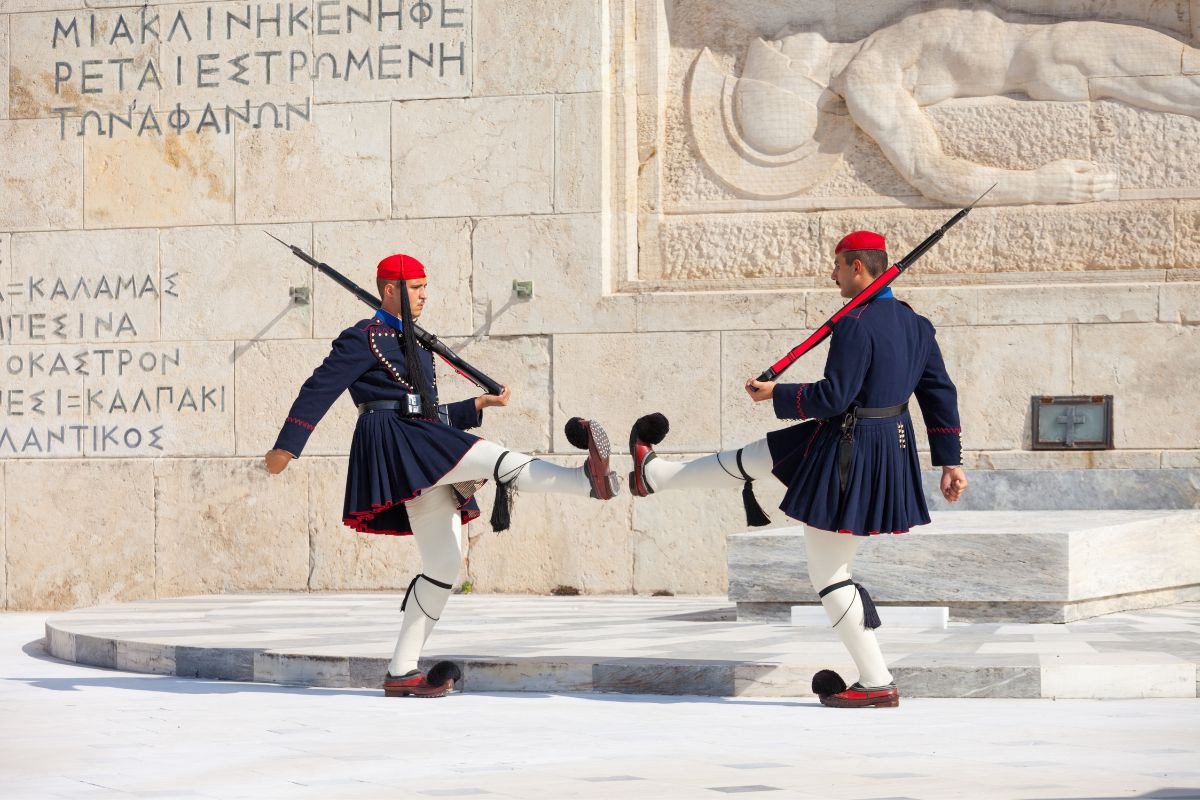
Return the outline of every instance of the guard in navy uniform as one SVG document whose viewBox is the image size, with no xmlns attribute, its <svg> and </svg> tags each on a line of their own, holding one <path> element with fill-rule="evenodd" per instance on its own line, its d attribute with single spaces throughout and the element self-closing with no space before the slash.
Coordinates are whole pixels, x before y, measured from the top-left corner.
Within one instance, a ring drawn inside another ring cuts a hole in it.
<svg viewBox="0 0 1200 800">
<path fill-rule="evenodd" d="M 461 525 L 480 515 L 472 495 L 489 479 L 497 482 L 497 509 L 493 516 L 493 527 L 507 527 L 508 501 L 514 491 L 551 492 L 609 500 L 619 492 L 619 481 L 608 466 L 609 442 L 599 423 L 577 418 L 568 423 L 568 439 L 589 451 L 582 468 L 567 468 L 509 450 L 465 431 L 481 425 L 484 408 L 508 405 L 510 389 L 439 406 L 432 353 L 417 342 L 411 322 L 423 311 L 428 283 L 424 266 L 412 256 L 398 254 L 382 259 L 376 271 L 382 307 L 375 316 L 344 330 L 333 343 L 331 353 L 302 386 L 272 450 L 264 456 L 268 472 L 276 475 L 301 454 L 309 435 L 334 402 L 346 389 L 360 411 L 351 444 L 343 516 L 343 524 L 366 534 L 415 535 L 423 570 L 410 583 L 404 599 L 402 626 L 383 686 L 386 696 L 438 697 L 447 694 L 462 676 L 455 664 L 441 661 L 426 675 L 418 670 L 418 656 L 446 604 L 461 565 Z"/>
<path fill-rule="evenodd" d="M 961 464 L 961 441 L 956 389 L 945 369 L 932 324 L 894 296 L 889 288 L 842 318 L 834 327 L 823 380 L 802 385 L 748 380 L 744 388 L 755 402 L 772 400 L 777 418 L 803 421 L 741 448 L 686 462 L 657 460 L 652 447 L 666 435 L 668 422 L 661 414 L 647 415 L 636 422 L 629 441 L 634 464 L 629 483 L 638 497 L 670 489 L 711 488 L 743 484 L 748 516 L 757 525 L 768 521 L 754 502 L 750 488 L 752 480 L 774 476 L 788 487 L 780 510 L 804 524 L 810 578 L 832 624 L 858 667 L 860 680 L 848 688 L 837 674 L 824 669 L 814 677 L 814 691 L 825 705 L 841 707 L 890 707 L 899 705 L 899 694 L 872 631 L 880 622 L 866 590 L 851 579 L 851 562 L 865 536 L 902 532 L 929 522 L 909 408 L 914 395 L 925 418 L 933 465 L 942 467 L 941 491 L 948 501 L 957 501 L 968 484 Z M 854 298 L 888 267 L 885 237 L 869 231 L 858 231 L 845 236 L 835 248 L 833 277 L 845 298 Z"/>
</svg>

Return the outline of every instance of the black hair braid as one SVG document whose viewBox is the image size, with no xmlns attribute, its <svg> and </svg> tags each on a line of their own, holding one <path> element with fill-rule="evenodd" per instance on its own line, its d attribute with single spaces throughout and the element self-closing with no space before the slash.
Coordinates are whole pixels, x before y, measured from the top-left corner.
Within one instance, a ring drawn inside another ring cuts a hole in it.
<svg viewBox="0 0 1200 800">
<path fill-rule="evenodd" d="M 397 287 L 401 293 L 402 331 L 407 371 L 411 384 L 421 397 L 422 416 L 432 420 L 437 420 L 437 409 L 432 387 L 431 376 L 427 374 L 423 366 L 419 348 L 415 335 L 415 327 L 408 295 L 407 281 L 399 281 Z"/>
</svg>

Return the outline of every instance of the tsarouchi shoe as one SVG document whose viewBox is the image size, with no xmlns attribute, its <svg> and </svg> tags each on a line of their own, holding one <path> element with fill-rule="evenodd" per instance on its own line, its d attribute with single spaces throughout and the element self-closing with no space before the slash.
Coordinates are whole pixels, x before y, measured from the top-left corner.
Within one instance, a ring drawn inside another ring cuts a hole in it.
<svg viewBox="0 0 1200 800">
<path fill-rule="evenodd" d="M 662 413 L 654 413 L 640 418 L 634 423 L 630 433 L 629 446 L 634 468 L 629 474 L 630 491 L 636 496 L 644 497 L 654 492 L 645 475 L 645 465 L 656 457 L 653 446 L 661 442 L 669 430 L 669 422 Z"/>
<path fill-rule="evenodd" d="M 573 418 L 567 422 L 565 430 L 568 439 L 574 446 L 588 449 L 588 456 L 583 468 L 591 486 L 591 497 L 603 500 L 612 499 L 620 492 L 620 480 L 609 465 L 611 448 L 607 434 L 598 421 Z"/>
<path fill-rule="evenodd" d="M 879 687 L 864 687 L 857 682 L 844 690 L 839 692 L 819 696 L 820 702 L 826 706 L 840 708 L 892 707 L 898 707 L 900 698 L 898 690 L 894 683 Z"/>
<path fill-rule="evenodd" d="M 461 680 L 462 674 L 458 666 L 447 660 L 435 665 L 427 675 L 416 669 L 402 676 L 392 676 L 389 672 L 385 677 L 383 688 L 386 697 L 443 697 L 453 691 L 456 682 Z"/>
</svg>

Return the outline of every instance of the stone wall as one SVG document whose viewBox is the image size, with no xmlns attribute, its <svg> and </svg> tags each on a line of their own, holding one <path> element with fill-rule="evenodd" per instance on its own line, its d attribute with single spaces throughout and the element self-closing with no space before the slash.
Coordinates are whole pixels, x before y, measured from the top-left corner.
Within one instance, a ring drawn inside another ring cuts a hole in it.
<svg viewBox="0 0 1200 800">
<path fill-rule="evenodd" d="M 301 460 L 275 479 L 259 467 L 300 384 L 326 353 L 329 340 L 366 309 L 262 233 L 299 245 L 370 289 L 376 260 L 401 249 L 430 266 L 433 292 L 421 322 L 493 377 L 514 387 L 512 406 L 487 415 L 483 435 L 563 463 L 578 463 L 561 427 L 574 414 L 602 419 L 617 444 L 638 414 L 661 409 L 675 424 L 663 452 L 688 456 L 742 444 L 775 424 L 767 408 L 750 405 L 740 387 L 841 305 L 828 283 L 829 250 L 843 231 L 865 225 L 885 231 L 897 256 L 941 224 L 955 209 L 917 193 L 860 130 L 824 180 L 790 198 L 762 199 L 723 182 L 699 153 L 685 95 L 689 73 L 703 47 L 733 76 L 749 43 L 807 23 L 835 41 L 853 41 L 920 9 L 921 3 L 663 3 L 659 0 L 305 0 L 277 3 L 0 0 L 0 608 L 31 609 L 218 591 L 403 588 L 417 563 L 412 540 L 356 535 L 340 525 L 342 478 L 354 410 L 342 400 L 319 426 Z M 1200 427 L 1191 399 L 1200 363 L 1200 173 L 1194 161 L 1200 123 L 1188 116 L 1139 110 L 1114 101 L 1056 103 L 1006 98 L 950 100 L 929 111 L 946 150 L 1005 169 L 1031 169 L 1051 158 L 1097 159 L 1119 175 L 1119 190 L 1099 202 L 979 207 L 901 280 L 900 295 L 933 320 L 962 401 L 966 466 L 977 470 L 1168 469 L 1200 474 Z M 480 591 L 724 593 L 726 534 L 743 528 L 736 486 L 725 492 L 609 502 L 521 496 L 508 534 L 473 523 L 465 577 Z M 1116 450 L 1096 454 L 1030 451 L 1031 395 L 1114 394 Z M 1019 0 L 1011 10 L 1122 21 L 1197 43 L 1195 4 Z M 823 348 L 792 367 L 788 380 L 819 378 Z M 446 371 L 439 386 L 448 399 L 478 391 Z M 1181 75 L 1200 75 L 1200 58 L 1185 50 Z M 757 492 L 768 510 L 783 492 L 765 484 Z M 534 281 L 533 299 L 516 296 L 513 281 Z"/>
</svg>

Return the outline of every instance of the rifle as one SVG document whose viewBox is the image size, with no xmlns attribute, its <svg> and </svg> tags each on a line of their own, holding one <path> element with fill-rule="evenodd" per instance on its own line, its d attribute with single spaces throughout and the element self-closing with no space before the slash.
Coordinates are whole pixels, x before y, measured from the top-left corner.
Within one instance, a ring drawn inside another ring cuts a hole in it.
<svg viewBox="0 0 1200 800">
<path fill-rule="evenodd" d="M 413 334 L 421 344 L 440 357 L 457 372 L 490 394 L 497 395 L 502 394 L 503 388 L 491 378 L 464 360 L 435 336 L 413 322 Z M 269 236 L 290 249 L 294 255 L 329 277 L 371 308 L 377 311 L 381 306 L 379 299 L 330 266 L 313 258 L 295 245 L 290 245 L 265 231 Z"/>
<path fill-rule="evenodd" d="M 888 268 L 869 285 L 847 303 L 807 338 L 757 377 L 757 381 L 773 381 L 797 360 L 818 345 L 832 333 L 834 325 L 849 312 L 868 302 L 900 276 L 903 272 L 937 243 L 949 228 L 960 222 L 995 185 L 994 185 L 968 206 L 960 210 L 950 219 L 903 258 Z"/>
</svg>

